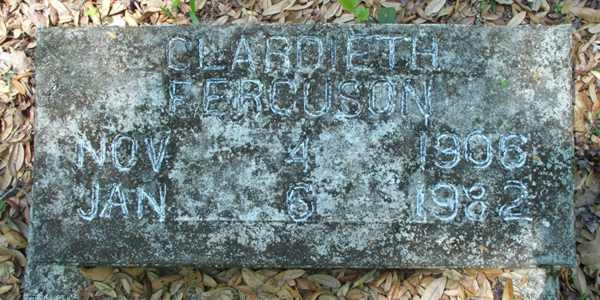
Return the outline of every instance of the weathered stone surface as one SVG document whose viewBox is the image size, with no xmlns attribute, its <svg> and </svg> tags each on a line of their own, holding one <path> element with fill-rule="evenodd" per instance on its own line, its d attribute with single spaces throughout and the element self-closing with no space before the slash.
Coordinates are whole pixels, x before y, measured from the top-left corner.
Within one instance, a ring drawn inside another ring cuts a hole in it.
<svg viewBox="0 0 600 300">
<path fill-rule="evenodd" d="M 80 290 L 85 287 L 88 283 L 84 277 L 79 273 L 79 268 L 71 266 L 36 264 L 28 264 L 26 271 L 26 277 L 23 300 L 55 300 L 80 299 L 79 295 Z"/>
<path fill-rule="evenodd" d="M 33 263 L 136 265 L 296 266 L 311 267 L 340 266 L 362 267 L 491 266 L 571 265 L 574 261 L 571 160 L 573 153 L 571 126 L 570 27 L 487 28 L 454 26 L 406 26 L 250 25 L 225 27 L 168 27 L 41 30 L 37 49 L 38 123 L 30 253 Z"/>
</svg>

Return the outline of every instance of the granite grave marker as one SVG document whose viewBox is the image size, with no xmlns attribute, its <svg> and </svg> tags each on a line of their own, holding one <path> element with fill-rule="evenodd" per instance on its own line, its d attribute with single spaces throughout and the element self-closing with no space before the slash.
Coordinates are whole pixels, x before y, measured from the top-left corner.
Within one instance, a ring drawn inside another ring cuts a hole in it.
<svg viewBox="0 0 600 300">
<path fill-rule="evenodd" d="M 37 53 L 37 122 L 30 261 L 35 264 L 174 265 L 324 267 L 448 267 L 570 265 L 575 263 L 572 205 L 572 170 L 570 30 L 569 26 L 501 28 L 448 26 L 362 25 L 247 25 L 236 26 L 40 29 Z"/>
</svg>

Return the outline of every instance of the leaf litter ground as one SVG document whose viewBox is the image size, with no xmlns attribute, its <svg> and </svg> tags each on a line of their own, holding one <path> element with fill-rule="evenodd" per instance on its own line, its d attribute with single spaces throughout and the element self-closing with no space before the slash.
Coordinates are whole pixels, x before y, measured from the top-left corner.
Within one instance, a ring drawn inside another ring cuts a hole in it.
<svg viewBox="0 0 600 300">
<path fill-rule="evenodd" d="M 335 0 L 234 0 L 230 1 L 188 0 L 108 0 L 71 2 L 55 0 L 2 0 L 0 4 L 0 299 L 19 299 L 23 293 L 22 282 L 26 263 L 27 229 L 32 178 L 33 142 L 35 111 L 35 89 L 33 56 L 37 28 L 53 26 L 129 26 L 171 24 L 190 24 L 195 17 L 202 23 L 215 24 L 260 22 L 279 23 L 331 22 L 342 23 L 362 21 L 391 23 L 442 23 L 497 26 L 516 26 L 526 24 L 552 25 L 570 23 L 576 28 L 572 55 L 575 77 L 574 128 L 576 147 L 577 174 L 575 205 L 576 213 L 578 268 L 559 270 L 561 282 L 561 299 L 600 299 L 600 104 L 598 92 L 600 85 L 600 0 L 374 0 L 350 1 L 358 11 L 348 10 Z M 533 270 L 487 269 L 403 270 L 251 270 L 247 269 L 201 270 L 190 268 L 172 270 L 98 267 L 81 269 L 82 275 L 90 281 L 80 292 L 81 299 L 184 299 L 197 294 L 204 299 L 309 299 L 314 300 L 357 299 L 524 299 L 523 288 L 531 279 Z"/>
</svg>

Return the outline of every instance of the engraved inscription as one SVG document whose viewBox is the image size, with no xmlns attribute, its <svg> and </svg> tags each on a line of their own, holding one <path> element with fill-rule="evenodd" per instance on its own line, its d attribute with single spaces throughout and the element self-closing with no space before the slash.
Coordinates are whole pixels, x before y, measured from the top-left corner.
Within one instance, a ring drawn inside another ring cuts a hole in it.
<svg viewBox="0 0 600 300">
<path fill-rule="evenodd" d="M 88 223 L 101 219 L 147 219 L 162 223 L 172 219 L 178 222 L 204 222 L 209 221 L 250 222 L 261 221 L 307 223 L 316 222 L 354 222 L 369 218 L 374 222 L 438 223 L 443 224 L 469 222 L 480 225 L 497 218 L 503 222 L 531 222 L 530 208 L 536 203 L 523 172 L 532 159 L 532 142 L 526 134 L 508 132 L 488 127 L 454 130 L 445 129 L 442 115 L 452 105 L 441 100 L 442 72 L 451 74 L 454 70 L 444 62 L 445 49 L 436 36 L 370 34 L 348 34 L 339 37 L 271 35 L 260 40 L 242 33 L 228 43 L 206 37 L 174 36 L 164 42 L 165 122 L 179 118 L 190 119 L 199 127 L 177 132 L 164 130 L 150 134 L 110 130 L 88 135 L 82 133 L 73 141 L 75 157 L 69 158 L 77 175 L 111 172 L 110 180 L 79 181 L 77 216 Z M 201 160 L 226 174 L 218 180 L 195 175 L 182 181 L 189 190 L 173 192 L 169 183 L 180 176 L 173 169 L 195 164 L 195 160 Z M 502 180 L 488 181 L 480 179 L 492 175 L 492 165 L 506 173 Z M 179 156 L 179 149 L 193 144 L 192 159 Z M 141 179 L 128 176 L 141 170 L 148 170 Z M 371 157 L 372 153 L 388 155 L 386 161 Z M 280 152 L 263 150 L 267 142 Z M 364 165 L 366 157 L 381 165 Z M 354 197 L 362 200 L 360 208 L 353 206 Z M 258 156 L 259 148 L 270 155 Z M 323 155 L 323 151 L 334 154 L 337 148 L 339 155 Z M 474 178 L 452 176 L 465 173 Z M 232 135 L 233 126 L 242 134 Z M 256 170 L 269 170 L 267 175 Z M 409 179 L 400 179 L 399 172 Z"/>
</svg>

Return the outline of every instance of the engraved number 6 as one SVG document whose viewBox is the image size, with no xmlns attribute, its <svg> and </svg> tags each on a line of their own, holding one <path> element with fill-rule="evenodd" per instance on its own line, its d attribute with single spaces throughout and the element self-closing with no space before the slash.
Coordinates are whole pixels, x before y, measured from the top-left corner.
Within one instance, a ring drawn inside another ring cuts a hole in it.
<svg viewBox="0 0 600 300">
<path fill-rule="evenodd" d="M 499 143 L 500 153 L 501 151 L 500 161 L 503 167 L 509 170 L 519 168 L 525 165 L 527 153 L 520 147 L 527 142 L 527 138 L 523 136 L 519 135 L 511 134 L 501 136 Z"/>
<path fill-rule="evenodd" d="M 296 222 L 303 222 L 309 219 L 314 213 L 316 209 L 316 202 L 314 197 L 312 185 L 304 183 L 297 183 L 289 188 L 286 195 L 286 200 L 285 204 L 288 215 Z"/>
</svg>

